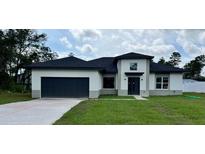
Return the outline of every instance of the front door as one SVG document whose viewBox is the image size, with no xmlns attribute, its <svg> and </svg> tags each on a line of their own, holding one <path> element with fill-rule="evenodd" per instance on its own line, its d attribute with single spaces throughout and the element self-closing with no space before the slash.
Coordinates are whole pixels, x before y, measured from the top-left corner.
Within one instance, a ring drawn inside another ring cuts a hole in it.
<svg viewBox="0 0 205 154">
<path fill-rule="evenodd" d="M 128 95 L 139 95 L 140 93 L 140 78 L 138 77 L 128 77 Z"/>
</svg>

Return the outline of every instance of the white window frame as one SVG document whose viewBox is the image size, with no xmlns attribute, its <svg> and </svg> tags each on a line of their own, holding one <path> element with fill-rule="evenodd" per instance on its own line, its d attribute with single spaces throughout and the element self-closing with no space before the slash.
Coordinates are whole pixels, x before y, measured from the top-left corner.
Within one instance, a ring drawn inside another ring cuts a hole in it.
<svg viewBox="0 0 205 154">
<path fill-rule="evenodd" d="M 169 90 L 170 82 L 169 76 L 167 75 L 157 75 L 155 78 L 155 89 L 158 90 Z M 168 85 L 166 89 L 164 88 L 163 87 L 163 86 L 165 83 L 168 84 Z M 161 78 L 161 82 L 159 82 L 161 83 L 157 82 L 157 78 Z M 164 82 L 164 78 L 168 78 L 168 82 Z M 157 84 L 161 84 L 161 88 L 157 88 Z"/>
</svg>

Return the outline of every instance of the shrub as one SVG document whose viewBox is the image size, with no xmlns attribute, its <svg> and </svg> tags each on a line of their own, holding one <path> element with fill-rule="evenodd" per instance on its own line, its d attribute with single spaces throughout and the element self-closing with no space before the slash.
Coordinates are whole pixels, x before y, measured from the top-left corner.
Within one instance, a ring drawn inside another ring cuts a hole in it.
<svg viewBox="0 0 205 154">
<path fill-rule="evenodd" d="M 25 89 L 23 85 L 14 84 L 14 86 L 13 84 L 10 90 L 13 92 L 22 93 L 26 92 L 25 91 Z"/>
<path fill-rule="evenodd" d="M 0 89 L 5 90 L 10 88 L 12 80 L 7 73 L 3 72 L 0 72 Z"/>
</svg>

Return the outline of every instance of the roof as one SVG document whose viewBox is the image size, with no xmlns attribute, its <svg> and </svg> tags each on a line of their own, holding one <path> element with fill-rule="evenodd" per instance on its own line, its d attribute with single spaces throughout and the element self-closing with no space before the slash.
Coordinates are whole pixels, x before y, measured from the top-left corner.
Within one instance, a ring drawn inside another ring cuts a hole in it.
<svg viewBox="0 0 205 154">
<path fill-rule="evenodd" d="M 115 57 L 114 59 L 114 57 L 104 57 L 96 59 L 95 59 L 87 62 L 89 63 L 89 64 L 93 66 L 101 67 L 105 68 L 103 70 L 104 73 L 117 73 L 117 66 L 114 62 Z"/>
<path fill-rule="evenodd" d="M 87 61 L 83 60 L 73 56 L 68 57 L 54 60 L 52 60 L 45 62 L 41 62 L 32 64 L 27 66 L 27 68 L 36 69 L 66 69 L 85 70 L 96 70 L 100 71 L 104 73 L 117 73 L 117 65 L 116 61 L 122 59 L 151 59 L 154 57 L 152 56 L 144 55 L 136 53 L 129 53 L 115 57 L 104 57 Z M 153 73 L 180 73 L 184 72 L 184 69 L 174 67 L 157 63 L 151 62 L 150 65 L 150 72 Z"/>
<path fill-rule="evenodd" d="M 174 73 L 183 73 L 184 71 L 184 69 L 171 66 L 163 64 L 160 64 L 152 62 L 150 64 L 150 72 L 153 73 L 171 73 L 169 72 Z"/>
<path fill-rule="evenodd" d="M 129 53 L 128 53 L 115 57 L 115 60 L 128 59 L 152 59 L 155 57 L 151 56 L 142 54 L 131 52 Z"/>
<path fill-rule="evenodd" d="M 47 68 L 45 69 L 53 68 L 51 69 L 55 68 L 59 68 L 74 69 L 102 69 L 92 65 L 91 66 L 88 62 L 73 56 L 69 56 L 71 57 L 68 57 L 60 59 L 52 60 L 44 62 L 35 63 L 27 66 L 27 68 Z"/>
</svg>

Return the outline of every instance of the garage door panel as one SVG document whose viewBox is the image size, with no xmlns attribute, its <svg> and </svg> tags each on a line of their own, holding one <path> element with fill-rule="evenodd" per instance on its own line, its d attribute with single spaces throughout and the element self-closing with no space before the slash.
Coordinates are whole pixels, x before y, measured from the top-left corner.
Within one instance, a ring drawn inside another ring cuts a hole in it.
<svg viewBox="0 0 205 154">
<path fill-rule="evenodd" d="M 89 78 L 70 78 L 52 77 L 42 77 L 41 80 L 41 96 L 44 97 L 88 97 L 89 95 Z"/>
</svg>

